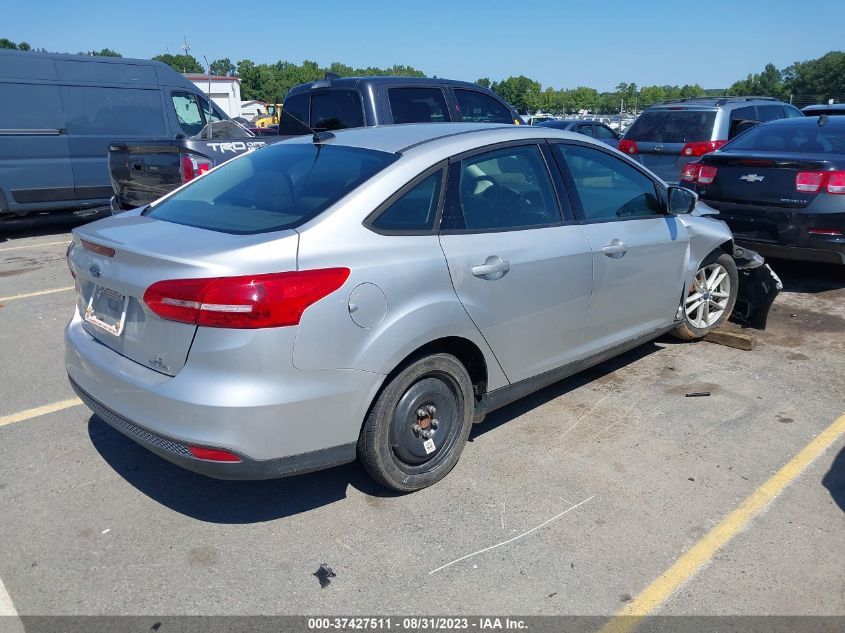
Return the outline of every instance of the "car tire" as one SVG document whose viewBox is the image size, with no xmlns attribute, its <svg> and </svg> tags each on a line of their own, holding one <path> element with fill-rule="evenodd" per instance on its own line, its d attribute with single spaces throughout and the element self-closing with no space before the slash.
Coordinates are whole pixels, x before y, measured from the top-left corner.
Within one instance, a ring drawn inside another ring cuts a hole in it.
<svg viewBox="0 0 845 633">
<path fill-rule="evenodd" d="M 709 332 L 723 324 L 729 317 L 734 307 L 737 297 L 739 278 L 734 258 L 725 253 L 714 253 L 702 262 L 692 282 L 685 291 L 682 307 L 684 319 L 671 333 L 678 338 L 685 340 L 694 340 L 702 338 Z"/>
<path fill-rule="evenodd" d="M 474 405 L 472 382 L 464 365 L 451 354 L 438 353 L 413 361 L 392 378 L 377 398 L 363 426 L 357 446 L 358 458 L 371 476 L 385 487 L 398 492 L 412 492 L 434 484 L 450 472 L 457 462 L 466 443 L 473 423 Z"/>
</svg>

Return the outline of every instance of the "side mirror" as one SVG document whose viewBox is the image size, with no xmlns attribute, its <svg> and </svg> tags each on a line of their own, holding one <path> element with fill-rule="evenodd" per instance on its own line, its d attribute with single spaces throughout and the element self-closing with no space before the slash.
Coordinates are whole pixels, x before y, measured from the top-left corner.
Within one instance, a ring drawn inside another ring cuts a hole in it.
<svg viewBox="0 0 845 633">
<path fill-rule="evenodd" d="M 670 213 L 681 214 L 687 214 L 692 212 L 696 205 L 698 198 L 697 194 L 686 188 L 678 186 L 669 186 L 667 191 L 668 193 L 668 209 Z"/>
</svg>

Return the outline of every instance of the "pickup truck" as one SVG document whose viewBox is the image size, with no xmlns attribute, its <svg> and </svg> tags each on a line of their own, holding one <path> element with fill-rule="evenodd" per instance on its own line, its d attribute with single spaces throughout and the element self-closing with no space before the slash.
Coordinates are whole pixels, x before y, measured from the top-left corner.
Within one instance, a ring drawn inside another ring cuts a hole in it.
<svg viewBox="0 0 845 633">
<path fill-rule="evenodd" d="M 240 154 L 283 139 L 290 136 L 256 136 L 230 121 L 223 120 L 206 126 L 201 133 L 191 137 L 160 140 L 125 142 L 116 142 L 109 145 L 108 163 L 114 195 L 111 199 L 111 211 L 115 213 L 148 204 L 214 167 Z"/>
<path fill-rule="evenodd" d="M 513 107 L 493 92 L 476 84 L 445 79 L 398 77 L 340 78 L 327 73 L 326 79 L 293 87 L 285 97 L 277 135 L 255 135 L 229 121 L 217 121 L 195 136 L 170 140 L 121 142 L 109 145 L 109 167 L 114 193 L 111 203 L 113 213 L 146 205 L 217 165 L 247 151 L 301 134 L 346 128 L 417 122 L 455 122 L 460 121 L 521 124 L 521 120 Z"/>
</svg>

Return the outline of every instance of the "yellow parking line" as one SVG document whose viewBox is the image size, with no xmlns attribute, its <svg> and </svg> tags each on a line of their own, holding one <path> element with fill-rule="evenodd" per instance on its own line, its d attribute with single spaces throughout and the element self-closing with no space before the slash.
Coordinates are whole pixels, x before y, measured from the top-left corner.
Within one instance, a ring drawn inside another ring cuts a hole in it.
<svg viewBox="0 0 845 633">
<path fill-rule="evenodd" d="M 65 287 L 28 293 L 5 297 L 0 297 L 0 303 L 3 303 L 14 300 L 27 298 L 44 295 L 73 290 L 75 286 L 68 286 L 70 287 Z"/>
<path fill-rule="evenodd" d="M 71 241 L 69 239 L 61 241 L 44 243 L 37 243 L 25 245 L 2 248 L 0 248 L 0 253 L 8 251 L 24 249 L 31 248 L 35 248 L 43 246 L 49 246 L 63 244 L 61 245 L 66 245 Z"/>
<path fill-rule="evenodd" d="M 70 399 L 30 409 L 0 417 L 0 427 L 55 412 L 82 404 L 81 400 L 77 398 Z"/>
<path fill-rule="evenodd" d="M 688 580 L 724 546 L 741 531 L 817 458 L 845 432 L 845 414 L 843 414 L 817 436 L 774 475 L 749 496 L 744 502 L 712 529 L 666 571 L 640 593 L 633 600 L 602 628 L 601 633 L 628 633 L 636 627 L 641 619 L 654 611 L 675 591 Z"/>
</svg>

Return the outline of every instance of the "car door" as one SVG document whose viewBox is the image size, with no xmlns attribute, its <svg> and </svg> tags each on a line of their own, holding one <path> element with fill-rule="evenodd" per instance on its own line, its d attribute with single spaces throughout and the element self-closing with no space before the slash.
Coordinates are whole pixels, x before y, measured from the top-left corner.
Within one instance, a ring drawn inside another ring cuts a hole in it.
<svg viewBox="0 0 845 633">
<path fill-rule="evenodd" d="M 553 146 L 569 189 L 574 195 L 575 211 L 590 242 L 593 255 L 593 293 L 585 341 L 593 351 L 600 351 L 672 323 L 683 293 L 685 262 L 689 238 L 685 227 L 674 215 L 666 213 L 663 198 L 654 180 L 632 164 L 598 147 L 572 143 L 560 143 Z"/>
<path fill-rule="evenodd" d="M 516 382 L 562 365 L 580 356 L 590 297 L 592 278 L 592 256 L 586 236 L 579 225 L 563 221 L 557 196 L 548 169 L 548 161 L 553 159 L 534 142 L 487 149 L 450 161 L 447 195 L 441 227 L 440 243 L 446 257 L 455 290 L 466 310 L 489 344 L 510 382 Z M 566 206 L 568 219 L 573 217 Z"/>
</svg>

